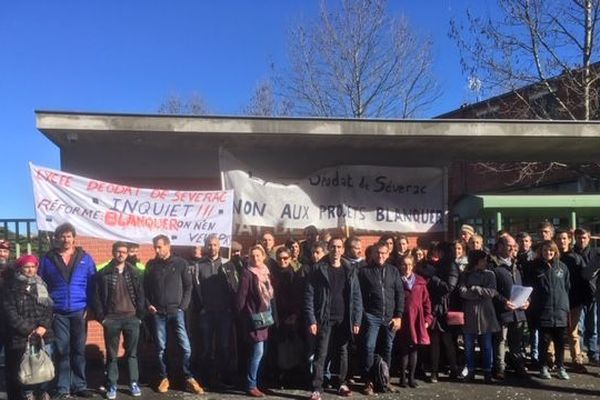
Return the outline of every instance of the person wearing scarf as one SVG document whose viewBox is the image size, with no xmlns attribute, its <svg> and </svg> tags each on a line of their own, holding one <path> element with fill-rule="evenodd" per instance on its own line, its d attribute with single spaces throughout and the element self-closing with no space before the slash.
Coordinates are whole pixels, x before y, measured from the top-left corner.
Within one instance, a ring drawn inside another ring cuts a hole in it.
<svg viewBox="0 0 600 400">
<path fill-rule="evenodd" d="M 262 391 L 258 389 L 257 380 L 257 376 L 260 363 L 263 357 L 265 343 L 268 338 L 268 326 L 260 329 L 255 329 L 250 325 L 251 316 L 260 313 L 268 313 L 271 309 L 271 303 L 274 297 L 273 287 L 271 283 L 269 269 L 265 263 L 266 257 L 266 252 L 263 247 L 258 244 L 250 248 L 249 255 L 248 266 L 242 273 L 239 289 L 237 294 L 236 305 L 238 311 L 246 322 L 246 337 L 250 344 L 247 377 L 247 394 L 252 397 L 264 397 L 265 395 Z"/>
<path fill-rule="evenodd" d="M 23 255 L 15 263 L 16 271 L 13 277 L 7 283 L 3 298 L 3 305 L 7 326 L 7 340 L 6 367 L 9 372 L 7 382 L 7 394 L 8 400 L 24 399 L 31 400 L 36 399 L 49 400 L 48 389 L 49 382 L 33 386 L 24 386 L 19 383 L 18 378 L 19 365 L 28 344 L 40 344 L 43 338 L 46 350 L 50 352 L 52 337 L 53 302 L 43 281 L 37 274 L 39 262 L 36 256 L 30 255 Z"/>
<path fill-rule="evenodd" d="M 404 256 L 400 258 L 399 268 L 405 296 L 403 318 L 402 316 L 403 323 L 397 336 L 401 359 L 400 382 L 400 387 L 406 387 L 406 372 L 408 367 L 409 375 L 407 385 L 414 389 L 418 386 L 415 378 L 415 374 L 418 360 L 418 347 L 431 344 L 428 329 L 431 325 L 433 320 L 432 310 L 426 280 L 422 277 L 414 273 L 415 261 L 412 256 Z"/>
</svg>

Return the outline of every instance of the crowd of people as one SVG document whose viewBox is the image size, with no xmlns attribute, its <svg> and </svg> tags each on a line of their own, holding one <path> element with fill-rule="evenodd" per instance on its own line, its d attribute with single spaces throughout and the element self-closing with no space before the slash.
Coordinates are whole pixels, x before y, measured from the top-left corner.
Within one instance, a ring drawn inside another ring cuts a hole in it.
<svg viewBox="0 0 600 400">
<path fill-rule="evenodd" d="M 105 397 L 111 400 L 117 398 L 119 346 L 122 335 L 131 396 L 140 397 L 138 347 L 151 338 L 158 365 L 157 392 L 166 393 L 171 385 L 168 343 L 173 340 L 181 354 L 178 364 L 188 392 L 218 391 L 241 384 L 250 397 L 264 397 L 268 387 L 308 386 L 311 400 L 319 400 L 326 387 L 347 398 L 357 386 L 365 395 L 420 386 L 416 378 L 435 384 L 446 373 L 449 380 L 471 382 L 481 370 L 486 383 L 504 380 L 507 370 L 523 379 L 532 377 L 527 367 L 535 366 L 541 379 L 569 379 L 564 360 L 565 344 L 570 352 L 573 372 L 586 373 L 584 350 L 589 364 L 600 365 L 598 343 L 597 275 L 600 268 L 600 253 L 590 246 L 590 231 L 583 229 L 558 231 L 547 221 L 540 223 L 536 240 L 527 232 L 499 232 L 491 248 L 471 225 L 462 225 L 459 237 L 451 242 L 430 242 L 426 248 L 410 246 L 407 236 L 385 235 L 366 249 L 359 237 L 334 237 L 311 226 L 305 229 L 303 239 L 277 244 L 269 231 L 244 252 L 240 243 L 232 242 L 229 259 L 222 258 L 219 237 L 211 234 L 188 260 L 174 254 L 167 235 L 158 235 L 153 239 L 154 257 L 145 264 L 138 259 L 138 244 L 114 242 L 110 261 L 97 265 L 89 254 L 76 245 L 76 228 L 67 222 L 54 231 L 54 247 L 40 259 L 28 254 L 9 264 L 10 242 L 0 240 L 0 285 L 2 292 L 0 338 L 5 350 L 7 399 L 47 400 L 94 396 L 87 383 L 85 347 L 88 320 L 94 318 L 103 325 L 106 348 Z M 43 346 L 55 361 L 56 379 L 33 386 L 22 385 L 17 376 L 22 356 L 29 345 Z M 529 299 L 516 303 L 513 288 L 533 288 Z M 399 377 L 398 385 L 390 385 L 389 374 Z M 477 345 L 481 354 L 478 366 Z"/>
</svg>

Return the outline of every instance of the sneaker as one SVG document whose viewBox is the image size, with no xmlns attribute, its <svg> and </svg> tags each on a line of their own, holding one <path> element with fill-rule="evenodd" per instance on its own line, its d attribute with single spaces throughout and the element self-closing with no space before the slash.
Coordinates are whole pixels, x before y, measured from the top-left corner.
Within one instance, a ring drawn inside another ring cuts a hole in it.
<svg viewBox="0 0 600 400">
<path fill-rule="evenodd" d="M 503 381 L 505 378 L 505 372 L 503 371 L 497 370 L 499 371 L 495 371 L 493 375 L 493 378 L 499 381 Z"/>
<path fill-rule="evenodd" d="M 557 378 L 561 380 L 569 380 L 570 378 L 566 371 L 564 367 L 560 367 L 562 368 L 559 368 L 557 374 Z"/>
<path fill-rule="evenodd" d="M 157 391 L 160 393 L 165 393 L 169 390 L 170 384 L 168 379 L 167 378 L 163 378 L 157 387 Z"/>
<path fill-rule="evenodd" d="M 367 396 L 375 395 L 374 394 L 374 387 L 372 382 L 367 382 L 365 385 L 365 386 L 362 391 L 363 394 Z"/>
<path fill-rule="evenodd" d="M 317 391 L 314 391 L 309 398 L 309 400 L 321 400 L 321 393 Z"/>
<path fill-rule="evenodd" d="M 468 383 L 471 382 L 475 381 L 475 373 L 473 372 L 468 372 L 466 376 L 464 378 L 464 382 Z"/>
<path fill-rule="evenodd" d="M 27 392 L 23 397 L 24 400 L 36 400 L 36 398 L 34 392 Z"/>
<path fill-rule="evenodd" d="M 52 396 L 52 400 L 66 400 L 71 398 L 69 394 L 67 393 L 62 393 L 58 392 Z"/>
<path fill-rule="evenodd" d="M 436 372 L 432 372 L 430 377 L 429 380 L 430 383 L 438 383 L 438 374 Z"/>
<path fill-rule="evenodd" d="M 51 397 L 48 392 L 44 392 L 40 394 L 39 399 L 40 400 L 51 400 Z"/>
<path fill-rule="evenodd" d="M 196 380 L 195 378 L 191 377 L 186 380 L 186 382 L 185 387 L 188 392 L 196 394 L 204 394 L 204 390 Z"/>
<path fill-rule="evenodd" d="M 129 388 L 130 392 L 133 397 L 140 397 L 142 394 L 141 390 L 137 382 L 132 382 Z"/>
<path fill-rule="evenodd" d="M 541 368 L 540 373 L 540 378 L 543 379 L 547 380 L 551 379 L 551 377 L 549 369 L 547 366 L 545 366 Z"/>
<path fill-rule="evenodd" d="M 116 386 L 110 385 L 107 390 L 106 393 L 106 397 L 108 400 L 112 400 L 116 399 L 117 395 L 117 390 Z"/>
<path fill-rule="evenodd" d="M 352 395 L 352 391 L 350 389 L 346 384 L 342 384 L 339 388 L 338 391 L 338 395 L 342 396 L 343 397 L 349 397 Z"/>
</svg>

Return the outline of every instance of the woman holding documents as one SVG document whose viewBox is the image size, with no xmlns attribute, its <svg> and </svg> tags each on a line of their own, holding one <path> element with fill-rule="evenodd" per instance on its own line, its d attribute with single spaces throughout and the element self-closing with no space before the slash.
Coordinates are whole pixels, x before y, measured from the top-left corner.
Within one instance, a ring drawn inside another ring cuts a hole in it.
<svg viewBox="0 0 600 400">
<path fill-rule="evenodd" d="M 540 362 L 541 366 L 540 377 L 544 379 L 551 379 L 548 362 L 546 356 L 551 340 L 556 350 L 555 360 L 558 371 L 557 377 L 564 380 L 569 379 L 564 367 L 564 339 L 569 319 L 569 298 L 570 280 L 568 268 L 560 260 L 560 255 L 558 247 L 553 241 L 545 240 L 541 246 L 541 257 L 535 260 L 530 271 L 530 280 L 533 287 L 531 302 L 531 309 L 535 326 L 540 330 Z"/>
</svg>

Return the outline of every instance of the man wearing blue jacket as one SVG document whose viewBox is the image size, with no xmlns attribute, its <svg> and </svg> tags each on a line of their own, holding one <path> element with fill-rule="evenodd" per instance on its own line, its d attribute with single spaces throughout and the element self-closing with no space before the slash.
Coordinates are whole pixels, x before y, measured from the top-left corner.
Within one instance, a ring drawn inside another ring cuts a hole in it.
<svg viewBox="0 0 600 400">
<path fill-rule="evenodd" d="M 88 398 L 93 397 L 93 393 L 88 390 L 85 371 L 86 318 L 88 306 L 92 307 L 93 281 L 96 270 L 94 260 L 80 247 L 75 246 L 76 231 L 73 225 L 68 222 L 57 227 L 54 233 L 55 247 L 45 255 L 42 261 L 39 273 L 47 285 L 50 296 L 54 303 L 55 318 L 53 324 L 56 347 L 57 376 L 56 399 L 65 399 L 72 394 L 81 397 Z"/>
</svg>

